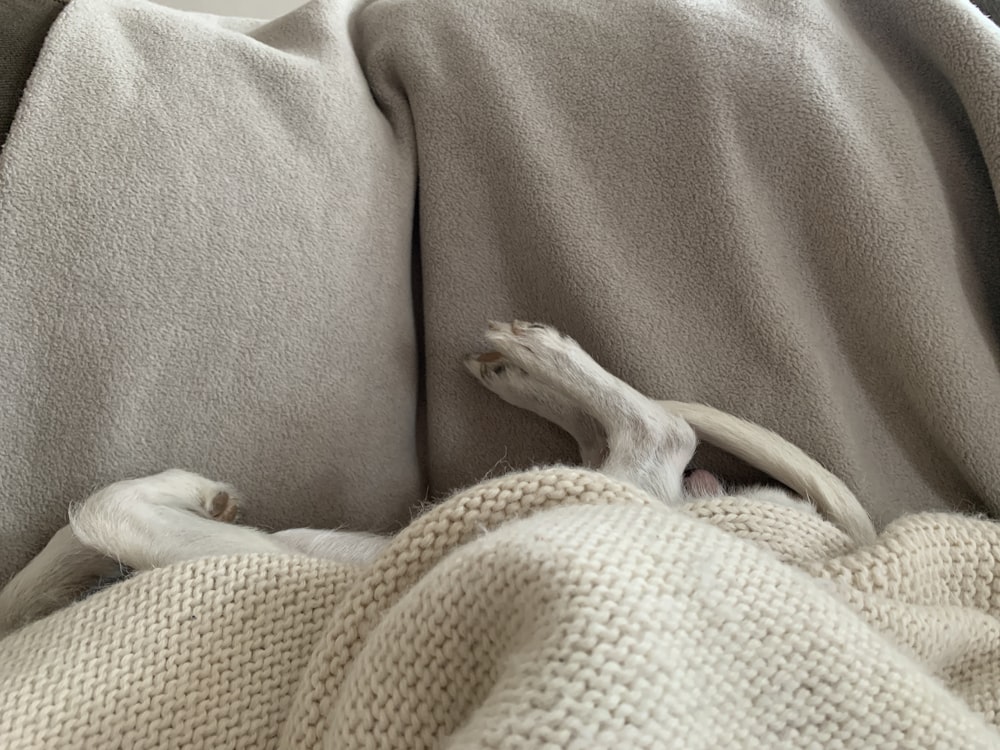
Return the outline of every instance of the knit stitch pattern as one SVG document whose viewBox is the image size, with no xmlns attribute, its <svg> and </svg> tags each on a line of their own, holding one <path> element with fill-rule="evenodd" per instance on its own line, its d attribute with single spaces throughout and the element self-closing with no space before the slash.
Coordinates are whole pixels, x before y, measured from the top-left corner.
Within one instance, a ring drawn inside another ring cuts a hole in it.
<svg viewBox="0 0 1000 750">
<path fill-rule="evenodd" d="M 1000 549 L 1000 525 L 982 519 L 942 514 L 911 515 L 887 528 L 874 545 L 856 550 L 841 531 L 809 513 L 732 498 L 703 501 L 682 510 L 664 507 L 636 489 L 590 471 L 557 467 L 489 480 L 454 496 L 413 521 L 370 568 L 354 568 L 301 556 L 249 555 L 211 558 L 141 574 L 0 640 L 0 746 L 7 748 L 600 748 L 1000 748 L 1000 631 L 995 574 Z"/>
</svg>

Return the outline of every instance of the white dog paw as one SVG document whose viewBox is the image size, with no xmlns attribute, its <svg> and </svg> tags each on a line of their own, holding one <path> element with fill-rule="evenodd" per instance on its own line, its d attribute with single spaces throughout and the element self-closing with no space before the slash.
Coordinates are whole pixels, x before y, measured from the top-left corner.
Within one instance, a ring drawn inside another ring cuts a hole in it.
<svg viewBox="0 0 1000 750">
<path fill-rule="evenodd" d="M 502 353 L 494 351 L 467 355 L 464 360 L 464 365 L 471 375 L 485 385 L 489 385 L 498 380 L 510 377 L 513 371 L 524 372 L 520 368 L 511 364 Z"/>
<path fill-rule="evenodd" d="M 234 522 L 237 516 L 239 507 L 239 499 L 235 490 L 229 485 L 211 480 L 194 473 L 176 469 L 172 469 L 153 475 L 114 483 L 93 494 L 82 505 L 98 506 L 113 505 L 134 506 L 138 504 L 152 506 L 166 506 L 184 510 L 223 522 Z"/>
<path fill-rule="evenodd" d="M 160 504 L 186 507 L 202 515 L 227 523 L 235 521 L 239 510 L 239 498 L 234 488 L 226 484 L 209 479 L 194 473 L 176 469 L 172 469 L 150 477 L 134 480 L 139 486 L 146 501 Z"/>
<path fill-rule="evenodd" d="M 552 326 L 516 320 L 510 323 L 490 322 L 484 338 L 507 360 L 507 364 L 513 364 L 530 373 L 540 375 L 578 359 L 587 356 L 577 342 L 561 333 Z"/>
<path fill-rule="evenodd" d="M 548 390 L 535 380 L 526 370 L 510 361 L 505 355 L 495 351 L 468 355 L 463 362 L 467 371 L 486 388 L 509 402 L 524 408 Z"/>
</svg>

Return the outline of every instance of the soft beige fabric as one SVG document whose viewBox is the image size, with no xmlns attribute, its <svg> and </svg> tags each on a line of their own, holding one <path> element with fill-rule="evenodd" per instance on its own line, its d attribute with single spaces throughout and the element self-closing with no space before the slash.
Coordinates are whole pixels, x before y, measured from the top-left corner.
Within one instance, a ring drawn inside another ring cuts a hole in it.
<svg viewBox="0 0 1000 750">
<path fill-rule="evenodd" d="M 248 35 L 226 27 L 259 27 L 259 22 L 225 21 L 143 4 L 82 0 L 69 6 L 54 24 L 0 160 L 0 428 L 3 511 L 0 517 L 1 580 L 34 553 L 65 519 L 67 505 L 104 483 L 178 466 L 236 484 L 256 501 L 258 524 L 332 526 L 345 522 L 376 528 L 408 520 L 407 507 L 425 493 L 416 447 L 417 365 L 410 270 L 414 161 L 373 102 L 348 37 L 346 5 L 319 4 Z"/>
<path fill-rule="evenodd" d="M 372 568 L 352 570 L 305 558 L 246 556 L 206 560 L 140 575 L 0 641 L 0 741 L 4 748 L 400 748 L 808 748 L 1000 748 L 1000 629 L 995 571 L 1000 560 L 1000 525 L 967 517 L 925 514 L 898 521 L 870 548 L 852 551 L 840 530 L 795 509 L 723 499 L 702 503 L 687 513 L 665 507 L 596 473 L 556 469 L 493 480 L 458 494 L 407 527 Z"/>
<path fill-rule="evenodd" d="M 128 0 L 75 0 L 52 29 L 0 160 L 0 459 L 0 577 L 24 562 L 64 520 L 66 505 L 98 484 L 178 465 L 235 483 L 254 501 L 254 521 L 270 527 L 311 524 L 380 527 L 408 519 L 407 506 L 504 469 L 572 457 L 572 446 L 551 427 L 481 391 L 458 366 L 487 318 L 520 317 L 550 321 L 580 340 L 602 363 L 653 396 L 706 402 L 776 429 L 844 478 L 882 523 L 907 510 L 937 508 L 1000 510 L 1000 385 L 996 365 L 998 220 L 992 185 L 1000 153 L 1000 31 L 967 0 L 789 0 L 608 2 L 604 0 L 323 0 L 267 25 L 197 16 Z M 700 461 L 726 470 L 717 455 Z"/>
</svg>

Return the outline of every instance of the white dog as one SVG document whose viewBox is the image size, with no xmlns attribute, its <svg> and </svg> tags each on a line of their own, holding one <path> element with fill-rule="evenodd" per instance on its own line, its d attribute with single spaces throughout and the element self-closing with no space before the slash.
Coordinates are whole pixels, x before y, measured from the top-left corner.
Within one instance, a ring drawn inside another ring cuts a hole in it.
<svg viewBox="0 0 1000 750">
<path fill-rule="evenodd" d="M 684 475 L 696 447 L 696 435 L 763 470 L 795 492 L 758 487 L 728 493 L 744 495 L 749 501 L 780 503 L 815 513 L 817 507 L 861 544 L 874 538 L 873 524 L 845 485 L 797 448 L 763 428 L 702 405 L 653 401 L 602 369 L 576 342 L 545 325 L 517 322 L 510 324 L 491 323 L 485 337 L 494 351 L 467 357 L 466 367 L 481 384 L 511 404 L 532 411 L 567 431 L 577 441 L 584 464 L 641 488 L 668 505 L 726 492 L 712 474 L 700 470 Z M 104 577 L 120 577 L 123 567 L 140 571 L 207 556 L 254 552 L 296 553 L 362 564 L 372 561 L 389 540 L 383 536 L 359 532 L 295 529 L 270 534 L 234 523 L 238 498 L 234 488 L 182 470 L 170 470 L 153 476 L 111 484 L 70 509 L 69 524 L 58 531 L 43 550 L 0 591 L 0 636 L 72 602 Z"/>
</svg>

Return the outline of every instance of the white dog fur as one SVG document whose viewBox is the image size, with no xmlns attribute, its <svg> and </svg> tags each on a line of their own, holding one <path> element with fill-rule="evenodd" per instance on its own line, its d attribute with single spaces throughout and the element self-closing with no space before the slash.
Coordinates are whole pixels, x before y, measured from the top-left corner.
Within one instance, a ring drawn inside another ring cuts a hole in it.
<svg viewBox="0 0 1000 750">
<path fill-rule="evenodd" d="M 770 431 L 704 405 L 651 400 L 600 367 L 576 342 L 545 325 L 516 322 L 509 324 L 491 323 L 485 337 L 494 351 L 467 357 L 466 368 L 481 384 L 511 404 L 533 412 L 561 427 L 577 440 L 584 465 L 640 487 L 663 502 L 676 505 L 695 498 L 737 493 L 752 501 L 791 505 L 810 513 L 818 509 L 861 544 L 875 539 L 873 524 L 846 485 L 797 448 Z M 255 552 L 302 554 L 361 564 L 372 562 L 389 538 L 362 532 L 295 529 L 272 533 L 234 524 L 239 499 L 234 488 L 176 468 L 150 477 L 116 482 L 70 508 L 69 523 L 55 534 L 46 547 L 0 591 L 0 636 L 78 599 L 101 579 L 119 577 L 125 568 L 140 571 L 213 555 Z M 684 476 L 699 438 L 711 442 L 772 476 L 798 495 L 775 488 L 759 487 L 726 492 L 715 476 L 700 470 Z"/>
</svg>

